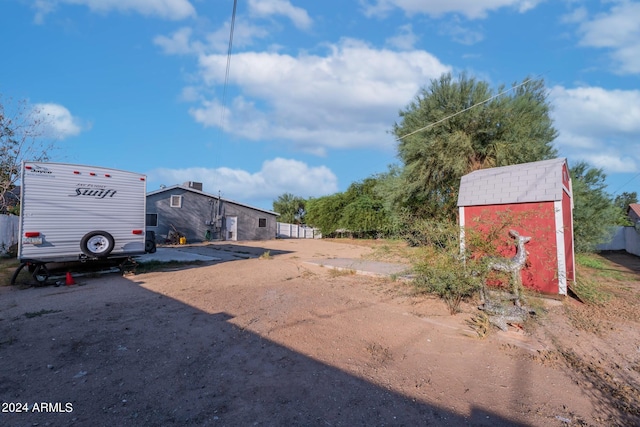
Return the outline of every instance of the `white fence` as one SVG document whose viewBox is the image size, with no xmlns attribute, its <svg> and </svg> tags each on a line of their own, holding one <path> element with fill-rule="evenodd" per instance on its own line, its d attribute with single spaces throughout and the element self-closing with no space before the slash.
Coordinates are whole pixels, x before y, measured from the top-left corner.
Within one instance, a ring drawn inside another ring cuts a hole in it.
<svg viewBox="0 0 640 427">
<path fill-rule="evenodd" d="M 19 223 L 19 216 L 9 215 L 0 215 L 0 255 L 5 255 L 10 247 L 18 243 Z"/>
<path fill-rule="evenodd" d="M 597 250 L 625 250 L 629 253 L 640 256 L 640 233 L 633 227 L 623 227 L 621 226 L 616 228 L 612 238 L 609 243 L 602 244 L 597 246 Z"/>
<path fill-rule="evenodd" d="M 313 239 L 322 238 L 320 231 L 317 229 L 299 225 L 295 224 L 281 223 L 277 222 L 276 238 L 290 238 Z"/>
</svg>

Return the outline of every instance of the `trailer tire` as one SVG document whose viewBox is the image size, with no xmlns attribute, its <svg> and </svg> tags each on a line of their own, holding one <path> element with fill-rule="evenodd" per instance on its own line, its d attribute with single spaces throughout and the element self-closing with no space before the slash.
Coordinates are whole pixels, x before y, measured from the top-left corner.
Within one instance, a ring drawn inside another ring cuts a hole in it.
<svg viewBox="0 0 640 427">
<path fill-rule="evenodd" d="M 32 276 L 36 283 L 36 286 L 45 286 L 47 281 L 50 276 L 49 270 L 47 269 L 45 264 L 41 263 L 36 265 L 34 270 Z"/>
<path fill-rule="evenodd" d="M 150 240 L 146 240 L 145 243 L 145 252 L 148 253 L 155 253 L 157 248 L 156 249 L 156 244 L 154 241 Z"/>
<path fill-rule="evenodd" d="M 89 257 L 102 258 L 106 258 L 114 248 L 115 244 L 113 237 L 108 232 L 102 231 L 93 231 L 86 234 L 82 239 L 80 243 L 80 247 L 83 253 Z"/>
</svg>

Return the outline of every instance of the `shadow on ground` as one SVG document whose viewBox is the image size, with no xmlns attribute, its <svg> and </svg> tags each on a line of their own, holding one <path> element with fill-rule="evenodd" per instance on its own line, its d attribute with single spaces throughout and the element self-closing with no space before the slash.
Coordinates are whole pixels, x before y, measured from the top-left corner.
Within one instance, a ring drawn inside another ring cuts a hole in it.
<svg viewBox="0 0 640 427">
<path fill-rule="evenodd" d="M 353 426 L 358 425 L 440 425 L 509 426 L 518 424 L 476 407 L 467 418 L 443 408 L 414 400 L 298 353 L 232 324 L 232 319 L 227 313 L 208 313 L 171 298 L 147 290 L 127 278 L 115 277 L 104 288 L 99 281 L 53 293 L 51 288 L 36 288 L 23 291 L 36 293 L 41 311 L 29 317 L 18 299 L 17 305 L 0 312 L 0 365 L 0 402 L 59 402 L 58 409 L 72 403 L 72 411 L 59 413 L 1 413 L 2 425 L 184 426 L 309 425 Z M 85 304 L 72 304 L 73 292 L 80 292 Z"/>
<path fill-rule="evenodd" d="M 129 258 L 119 258 L 59 263 L 53 262 L 45 263 L 49 276 L 44 282 L 37 282 L 26 269 L 15 280 L 15 285 L 22 287 L 64 285 L 66 281 L 66 272 L 71 273 L 73 277 L 82 277 L 114 272 L 118 270 L 129 273 L 144 272 L 148 271 L 139 264 L 153 264 L 152 270 L 172 269 L 170 270 L 197 268 L 201 266 L 262 257 L 272 257 L 292 253 L 291 251 L 272 249 L 262 246 L 252 246 L 232 244 L 224 242 L 208 243 L 210 244 L 160 246 L 155 254 L 146 254 Z"/>
<path fill-rule="evenodd" d="M 640 257 L 636 256 L 625 251 L 604 251 L 599 253 L 602 257 L 612 262 L 625 268 L 639 276 L 640 276 Z"/>
</svg>

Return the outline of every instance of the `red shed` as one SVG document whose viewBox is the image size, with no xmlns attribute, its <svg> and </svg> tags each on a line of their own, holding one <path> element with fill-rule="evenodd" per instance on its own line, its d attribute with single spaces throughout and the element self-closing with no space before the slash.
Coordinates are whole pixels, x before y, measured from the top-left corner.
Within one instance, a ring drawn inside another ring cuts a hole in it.
<svg viewBox="0 0 640 427">
<path fill-rule="evenodd" d="M 573 212 L 572 186 L 566 159 L 559 158 L 550 160 L 478 170 L 462 177 L 458 201 L 460 226 L 463 230 L 471 228 L 483 232 L 489 230 L 492 225 L 509 223 L 507 228 L 517 231 L 520 235 L 532 237 L 526 247 L 528 255 L 526 266 L 522 269 L 522 282 L 525 287 L 549 294 L 566 295 L 568 282 L 575 281 L 575 271 L 573 233 Z M 512 244 L 502 248 L 503 256 L 514 257 L 516 249 Z M 461 233 L 461 248 L 465 246 L 464 233 Z"/>
</svg>

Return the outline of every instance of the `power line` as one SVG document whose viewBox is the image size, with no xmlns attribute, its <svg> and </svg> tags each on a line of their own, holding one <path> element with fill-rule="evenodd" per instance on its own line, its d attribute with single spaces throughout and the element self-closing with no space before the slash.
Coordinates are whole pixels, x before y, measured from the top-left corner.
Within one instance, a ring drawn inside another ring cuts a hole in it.
<svg viewBox="0 0 640 427">
<path fill-rule="evenodd" d="M 221 120 L 220 129 L 222 129 L 224 125 L 224 117 L 226 101 L 226 95 L 228 83 L 230 68 L 230 64 L 232 51 L 233 37 L 235 24 L 235 20 L 237 7 L 237 0 L 234 0 L 231 23 L 230 26 L 230 31 L 227 55 L 227 60 L 226 67 L 224 84 L 223 88 Z"/>
<path fill-rule="evenodd" d="M 617 188 L 616 190 L 611 193 L 614 194 L 615 194 L 622 189 L 627 185 L 638 177 L 640 176 L 640 173 L 638 173 L 625 183 Z"/>
<path fill-rule="evenodd" d="M 440 123 L 456 116 L 488 102 L 498 97 L 519 87 L 522 86 L 531 81 L 535 78 L 542 76 L 543 74 L 538 75 L 538 76 L 530 78 L 526 80 L 521 83 L 501 92 L 485 100 L 477 103 L 469 107 L 464 109 L 444 118 L 430 124 L 422 128 L 416 130 L 396 139 L 399 141 L 407 137 L 423 131 Z"/>
</svg>

